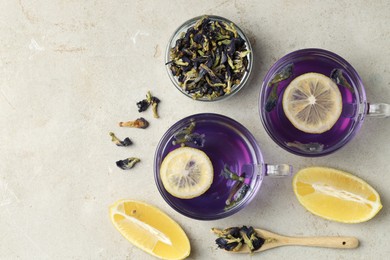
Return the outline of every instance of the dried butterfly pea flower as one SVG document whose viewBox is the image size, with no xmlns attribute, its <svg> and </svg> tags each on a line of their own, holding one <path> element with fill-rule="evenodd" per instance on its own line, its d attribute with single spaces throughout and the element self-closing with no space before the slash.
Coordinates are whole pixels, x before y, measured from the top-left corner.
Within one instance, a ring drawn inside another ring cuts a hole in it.
<svg viewBox="0 0 390 260">
<path fill-rule="evenodd" d="M 245 176 L 245 172 L 241 174 L 241 176 L 231 171 L 227 165 L 225 165 L 223 171 L 222 169 L 221 175 L 228 179 L 232 180 L 237 182 L 232 186 L 227 200 L 226 201 L 225 211 L 231 208 L 241 201 L 245 196 L 249 190 L 250 188 L 250 184 L 249 186 L 250 179 L 246 179 Z"/>
<path fill-rule="evenodd" d="M 242 244 L 242 239 L 240 238 L 231 238 L 231 239 L 220 237 L 215 240 L 216 243 L 219 248 L 224 249 L 227 251 L 237 251 L 241 248 Z"/>
<path fill-rule="evenodd" d="M 125 127 L 140 128 L 144 129 L 148 127 L 149 125 L 148 121 L 141 117 L 133 121 L 121 122 L 119 124 L 120 127 Z"/>
<path fill-rule="evenodd" d="M 205 135 L 194 132 L 193 132 L 196 125 L 195 122 L 191 122 L 189 125 L 182 128 L 175 133 L 174 132 L 172 144 L 175 145 L 179 144 L 182 146 L 188 145 L 189 144 L 193 144 L 203 148 L 205 140 Z"/>
<path fill-rule="evenodd" d="M 354 89 L 349 83 L 346 78 L 345 78 L 343 74 L 343 70 L 341 69 L 333 69 L 331 72 L 330 77 L 335 83 L 345 87 L 351 91 L 353 94 L 355 90 Z"/>
<path fill-rule="evenodd" d="M 212 232 L 213 232 L 219 236 L 219 238 L 215 240 L 219 248 L 224 249 L 228 251 L 236 251 L 240 249 L 242 245 L 243 240 L 240 233 L 240 229 L 236 227 L 231 227 L 233 228 L 228 228 L 223 230 L 215 229 L 217 228 L 212 228 Z"/>
<path fill-rule="evenodd" d="M 293 70 L 293 64 L 291 63 L 282 68 L 273 78 L 268 84 L 268 86 L 270 86 L 274 84 L 278 83 L 289 78 L 292 74 Z"/>
<path fill-rule="evenodd" d="M 148 91 L 146 95 L 146 99 L 144 99 L 136 103 L 136 104 L 138 108 L 138 112 L 142 112 L 147 110 L 150 105 L 152 105 L 153 115 L 155 118 L 159 118 L 158 112 L 157 110 L 159 102 L 160 104 L 160 99 L 154 96 L 152 96 L 150 91 Z"/>
<path fill-rule="evenodd" d="M 153 116 L 156 118 L 159 118 L 158 111 L 157 112 L 158 105 L 160 102 L 160 100 L 158 98 L 151 95 L 150 90 L 147 94 L 147 99 L 148 103 L 152 105 Z"/>
<path fill-rule="evenodd" d="M 116 137 L 114 133 L 112 132 L 109 133 L 109 134 L 112 138 L 112 142 L 113 142 L 118 146 L 128 146 L 132 145 L 132 141 L 128 138 L 130 137 L 126 137 L 123 141 Z"/>
<path fill-rule="evenodd" d="M 259 236 L 257 234 L 253 227 L 249 227 L 243 226 L 240 231 L 240 232 L 245 244 L 247 245 L 251 252 L 252 252 L 258 249 L 264 244 L 265 240 Z"/>
<path fill-rule="evenodd" d="M 292 63 L 287 65 L 278 72 L 268 84 L 268 86 L 272 87 L 271 91 L 266 101 L 265 109 L 268 113 L 269 112 L 273 110 L 277 103 L 278 97 L 277 91 L 278 87 L 278 83 L 291 77 L 293 72 L 293 65 Z"/>
<path fill-rule="evenodd" d="M 170 66 L 171 74 L 176 77 L 182 89 L 189 94 L 195 99 L 200 98 L 207 98 L 211 100 L 224 95 L 230 94 L 233 86 L 240 84 L 242 78 L 248 67 L 248 54 L 250 53 L 245 42 L 238 33 L 234 25 L 221 21 L 214 21 L 205 16 L 196 22 L 194 26 L 182 33 L 180 37 L 176 42 L 175 46 L 170 49 L 170 56 L 171 60 L 166 64 Z"/>
<path fill-rule="evenodd" d="M 224 249 L 227 251 L 238 251 L 243 244 L 247 245 L 250 251 L 252 252 L 259 249 L 265 242 L 265 239 L 264 239 L 258 235 L 254 228 L 250 226 L 251 227 L 242 226 L 241 228 L 237 227 L 233 227 L 221 230 L 214 228 L 210 229 L 219 237 L 215 241 L 219 248 Z"/>
<path fill-rule="evenodd" d="M 242 182 L 246 179 L 242 176 L 240 176 L 236 173 L 232 172 L 229 168 L 229 166 L 225 164 L 224 167 L 224 168 L 221 173 L 226 179 L 236 180 L 240 182 Z"/>
<path fill-rule="evenodd" d="M 136 104 L 138 108 L 138 112 L 141 112 L 146 111 L 150 104 L 149 103 L 145 98 L 144 100 L 142 100 L 136 103 Z"/>
<path fill-rule="evenodd" d="M 240 183 L 236 186 L 234 186 L 234 190 L 233 188 L 230 193 L 227 201 L 226 201 L 226 205 L 224 209 L 224 210 L 228 210 L 235 206 L 236 205 L 242 200 L 243 200 L 245 196 L 249 190 L 250 189 L 250 185 L 245 183 Z M 229 201 L 229 204 L 227 204 L 228 203 Z"/>
<path fill-rule="evenodd" d="M 223 230 L 215 229 L 217 228 L 212 228 L 211 230 L 220 237 L 233 237 L 237 238 L 241 236 L 240 232 L 240 228 L 236 227 L 231 227 Z"/>
<path fill-rule="evenodd" d="M 226 207 L 224 209 L 226 210 L 230 208 L 234 199 L 234 195 L 239 191 L 242 185 L 242 183 L 238 181 L 237 180 L 231 188 L 227 200 L 225 201 Z"/>
<path fill-rule="evenodd" d="M 195 122 L 191 122 L 190 124 L 182 128 L 176 132 L 175 132 L 173 136 L 176 141 L 184 139 L 186 135 L 188 135 L 192 133 L 196 125 L 196 123 Z"/>
<path fill-rule="evenodd" d="M 127 159 L 117 161 L 116 164 L 118 167 L 124 170 L 127 170 L 133 168 L 139 161 L 140 163 L 140 159 L 135 157 L 131 157 L 129 158 L 125 158 Z"/>
<path fill-rule="evenodd" d="M 193 134 L 186 135 L 184 138 L 185 143 L 191 143 L 197 146 L 202 147 L 204 146 L 205 139 L 205 135 L 203 134 L 195 133 L 191 133 Z"/>
</svg>

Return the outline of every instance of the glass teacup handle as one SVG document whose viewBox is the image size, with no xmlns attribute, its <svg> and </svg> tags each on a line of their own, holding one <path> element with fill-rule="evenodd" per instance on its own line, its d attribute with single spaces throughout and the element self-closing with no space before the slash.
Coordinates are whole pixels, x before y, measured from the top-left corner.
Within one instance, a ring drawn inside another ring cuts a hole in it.
<svg viewBox="0 0 390 260">
<path fill-rule="evenodd" d="M 265 164 L 266 170 L 265 175 L 267 176 L 274 177 L 278 177 L 291 176 L 292 174 L 292 166 L 287 164 L 279 164 L 277 165 Z"/>
<path fill-rule="evenodd" d="M 375 104 L 368 104 L 368 109 L 367 116 L 370 117 L 382 118 L 389 117 L 390 115 L 390 104 L 382 103 L 379 103 Z"/>
</svg>

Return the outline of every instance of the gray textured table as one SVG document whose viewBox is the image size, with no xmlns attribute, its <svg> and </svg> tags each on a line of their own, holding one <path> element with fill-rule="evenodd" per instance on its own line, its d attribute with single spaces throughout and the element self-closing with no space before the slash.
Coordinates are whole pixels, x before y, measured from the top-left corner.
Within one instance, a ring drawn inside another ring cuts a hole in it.
<svg viewBox="0 0 390 260">
<path fill-rule="evenodd" d="M 241 256 L 238 258 L 286 259 L 387 259 L 389 254 L 390 232 L 389 218 L 390 178 L 389 120 L 368 119 L 354 140 L 336 154 L 316 159 L 298 157 L 286 152 L 273 143 L 261 125 L 257 105 L 262 79 L 269 68 L 277 59 L 294 50 L 310 47 L 324 48 L 337 53 L 349 61 L 363 78 L 368 98 L 372 102 L 390 102 L 390 3 L 385 1 L 157 1 L 140 1 L 4 0 L 0 5 L 0 259 L 154 259 L 126 241 L 111 225 L 108 214 L 108 206 L 118 199 L 127 198 L 145 201 L 159 207 L 180 223 L 190 238 L 192 249 L 190 259 L 237 259 L 231 255 L 216 249 L 210 228 L 248 224 L 292 236 L 346 235 L 359 237 L 362 246 L 355 250 L 342 250 L 296 247 L 287 247 L 265 252 L 260 256 Z M 313 165 L 336 167 L 353 173 L 369 182 L 381 195 L 384 209 L 373 219 L 365 223 L 350 225 L 327 221 L 308 213 L 296 200 L 291 187 L 291 178 L 266 180 L 254 201 L 246 208 L 234 216 L 219 221 L 201 222 L 179 215 L 164 202 L 155 186 L 153 175 L 153 157 L 155 148 L 164 131 L 181 117 L 200 112 L 213 112 L 223 114 L 238 120 L 252 132 L 260 144 L 266 160 L 271 163 L 290 163 L 297 169 Z M 202 14 L 213 14 L 223 16 L 237 23 L 249 36 L 254 48 L 255 61 L 253 76 L 249 84 L 231 99 L 213 104 L 194 102 L 179 93 L 170 82 L 164 67 L 164 54 L 167 41 L 176 27 L 186 20 Z M 148 130 L 122 129 L 117 126 L 118 122 L 139 117 L 134 104 L 145 95 L 148 89 L 162 100 L 160 107 L 161 119 L 154 119 L 148 114 L 151 124 Z M 109 131 L 133 138 L 135 145 L 128 149 L 118 149 L 110 142 Z M 123 171 L 115 166 L 115 161 L 130 156 L 139 156 L 143 161 L 130 171 Z"/>
</svg>

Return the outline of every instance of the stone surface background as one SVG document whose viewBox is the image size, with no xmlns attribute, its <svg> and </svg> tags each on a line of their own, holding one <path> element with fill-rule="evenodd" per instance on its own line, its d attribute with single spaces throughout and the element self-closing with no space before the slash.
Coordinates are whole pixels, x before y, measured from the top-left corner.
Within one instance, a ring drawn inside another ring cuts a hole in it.
<svg viewBox="0 0 390 260">
<path fill-rule="evenodd" d="M 339 54 L 351 63 L 363 79 L 369 102 L 390 102 L 390 1 L 384 1 L 216 1 L 145 1 L 5 0 L 0 2 L 0 234 L 0 259 L 154 259 L 126 241 L 111 225 L 107 208 L 118 199 L 127 198 L 144 201 L 157 206 L 177 221 L 188 234 L 192 247 L 191 259 L 234 259 L 238 257 L 216 249 L 210 228 L 248 224 L 292 236 L 310 236 L 343 235 L 359 237 L 362 246 L 355 250 L 341 250 L 299 247 L 287 247 L 265 252 L 260 256 L 239 256 L 240 259 L 314 259 L 387 259 L 389 254 L 390 174 L 389 120 L 367 118 L 356 138 L 341 150 L 330 156 L 314 159 L 298 157 L 279 148 L 266 133 L 261 124 L 258 112 L 258 97 L 264 75 L 274 62 L 285 54 L 298 49 L 312 47 L 324 48 Z M 353 173 L 369 182 L 381 195 L 384 209 L 373 219 L 365 223 L 350 225 L 328 221 L 308 213 L 296 200 L 291 187 L 291 178 L 266 180 L 254 201 L 246 208 L 234 216 L 219 221 L 201 222 L 179 215 L 164 202 L 155 186 L 153 174 L 153 157 L 156 146 L 163 133 L 178 119 L 200 112 L 211 112 L 223 114 L 238 120 L 252 132 L 258 141 L 268 163 L 291 163 L 297 170 L 305 166 L 319 165 L 339 168 Z M 175 29 L 186 20 L 202 14 L 213 14 L 223 16 L 237 23 L 250 38 L 254 49 L 255 61 L 253 75 L 248 85 L 232 98 L 222 102 L 208 104 L 192 101 L 177 91 L 169 80 L 164 65 L 164 53 L 169 38 Z M 161 99 L 160 119 L 153 119 L 150 112 L 141 115 L 150 120 L 150 127 L 146 130 L 118 128 L 118 122 L 140 117 L 134 104 L 145 96 L 147 89 Z M 137 155 L 143 161 L 130 171 L 123 171 L 115 166 L 115 160 Z M 129 136 L 136 143 L 130 148 L 120 148 L 112 144 L 108 134 L 111 130 L 121 137 Z"/>
</svg>

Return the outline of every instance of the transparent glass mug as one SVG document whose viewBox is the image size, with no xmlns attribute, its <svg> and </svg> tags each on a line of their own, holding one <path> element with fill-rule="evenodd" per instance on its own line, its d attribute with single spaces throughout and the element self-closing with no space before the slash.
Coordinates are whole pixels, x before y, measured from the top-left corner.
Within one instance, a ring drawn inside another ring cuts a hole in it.
<svg viewBox="0 0 390 260">
<path fill-rule="evenodd" d="M 222 115 L 206 113 L 189 116 L 180 120 L 168 129 L 161 139 L 156 149 L 154 161 L 154 169 L 155 181 L 158 189 L 164 200 L 174 209 L 178 212 L 190 218 L 201 220 L 209 220 L 220 219 L 231 215 L 237 212 L 246 206 L 254 197 L 258 191 L 265 176 L 286 176 L 291 175 L 292 167 L 286 164 L 276 165 L 271 165 L 264 163 L 260 147 L 253 136 L 244 126 L 232 119 Z M 172 144 L 175 139 L 174 135 L 183 128 L 188 127 L 191 123 L 195 123 L 194 133 L 204 136 L 204 144 L 202 147 L 189 143 L 185 145 L 192 147 L 197 148 L 205 152 L 211 160 L 214 170 L 214 178 L 211 187 L 203 194 L 198 197 L 191 199 L 181 199 L 173 196 L 167 192 L 162 183 L 160 176 L 160 166 L 166 155 L 171 151 L 180 147 L 180 144 Z M 245 180 L 242 184 L 249 188 L 242 198 L 243 199 L 239 199 L 239 194 L 235 193 L 233 189 L 237 182 L 231 179 L 227 179 L 221 173 L 226 165 L 230 170 L 243 176 L 245 171 Z"/>
<path fill-rule="evenodd" d="M 388 117 L 390 114 L 390 104 L 376 104 L 368 103 L 364 87 L 361 79 L 355 69 L 345 60 L 339 56 L 331 52 L 320 49 L 303 49 L 288 54 L 277 61 L 270 69 L 266 75 L 263 82 L 259 100 L 259 111 L 263 125 L 271 138 L 281 147 L 290 152 L 301 156 L 314 157 L 326 155 L 334 152 L 344 146 L 354 137 L 361 127 L 365 117 Z M 288 119 L 283 110 L 282 102 L 284 91 L 292 80 L 301 75 L 310 72 L 320 73 L 333 79 L 337 85 L 342 96 L 343 107 L 340 117 L 330 130 L 320 134 L 312 134 L 304 132 L 296 128 Z M 289 78 L 280 81 L 276 85 L 270 82 L 277 76 L 280 76 L 282 71 L 288 71 L 288 67 L 292 68 Z M 274 103 L 270 102 L 274 99 Z"/>
</svg>

